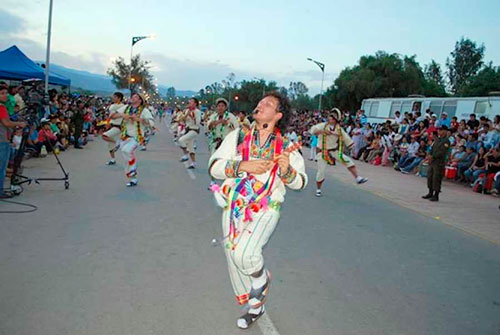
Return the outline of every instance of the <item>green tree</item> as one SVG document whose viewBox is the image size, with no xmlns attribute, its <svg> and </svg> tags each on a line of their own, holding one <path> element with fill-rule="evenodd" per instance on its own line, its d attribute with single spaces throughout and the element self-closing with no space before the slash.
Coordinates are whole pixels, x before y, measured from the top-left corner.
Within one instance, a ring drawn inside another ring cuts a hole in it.
<svg viewBox="0 0 500 335">
<path fill-rule="evenodd" d="M 294 100 L 298 98 L 298 96 L 307 94 L 308 90 L 307 86 L 303 83 L 299 81 L 300 82 L 290 82 L 288 90 L 288 97 L 292 100 Z"/>
<path fill-rule="evenodd" d="M 451 90 L 456 95 L 461 95 L 466 86 L 470 84 L 474 77 L 482 67 L 485 48 L 483 43 L 479 46 L 474 42 L 463 37 L 458 41 L 456 42 L 454 50 L 450 53 L 450 57 L 447 59 L 446 64 L 449 72 L 447 73 Z"/>
<path fill-rule="evenodd" d="M 438 63 L 433 60 L 430 61 L 432 62 L 425 66 L 424 70 L 424 74 L 426 81 L 424 85 L 424 94 L 427 96 L 446 96 L 445 82 L 442 74 L 441 67 Z"/>
<path fill-rule="evenodd" d="M 278 88 L 276 82 L 272 81 L 267 82 L 263 80 L 255 80 L 247 81 L 245 80 L 240 83 L 240 87 L 234 91 L 234 96 L 238 95 L 238 101 L 234 101 L 234 108 L 238 110 L 248 111 L 247 112 L 251 111 L 255 108 L 265 92 L 276 91 Z"/>
<path fill-rule="evenodd" d="M 171 87 L 167 88 L 166 96 L 168 100 L 169 99 L 171 98 L 174 99 L 176 95 L 176 91 L 174 87 Z"/>
<path fill-rule="evenodd" d="M 462 96 L 484 96 L 488 95 L 492 91 L 500 91 L 500 67 L 494 67 L 491 62 L 481 70 L 480 70 L 478 74 L 472 78 L 470 83 L 462 89 Z"/>
<path fill-rule="evenodd" d="M 139 53 L 132 58 L 131 64 L 127 64 L 121 56 L 113 62 L 113 66 L 107 70 L 107 74 L 111 76 L 113 84 L 119 89 L 129 89 L 129 83 L 130 69 L 132 69 L 131 76 L 131 82 L 130 87 L 132 91 L 136 91 L 141 85 L 145 91 L 150 91 L 155 89 L 153 82 L 153 78 L 149 71 L 150 67 L 149 62 L 141 59 Z"/>
<path fill-rule="evenodd" d="M 284 87 L 280 87 L 277 91 L 282 95 L 286 97 L 288 97 L 288 90 Z"/>
<path fill-rule="evenodd" d="M 415 56 L 402 58 L 397 54 L 390 54 L 380 51 L 372 56 L 362 56 L 359 61 L 359 64 L 353 67 L 348 67 L 341 72 L 335 81 L 333 86 L 326 90 L 326 101 L 344 109 L 353 110 L 359 108 L 362 100 L 366 98 L 377 97 L 404 97 L 410 94 L 422 94 L 424 78 L 422 71 L 415 59 Z"/>
<path fill-rule="evenodd" d="M 430 83 L 416 59 L 416 55 L 410 56 L 403 56 L 396 54 L 389 54 L 379 50 L 375 55 L 362 56 L 358 64 L 353 67 L 347 67 L 340 73 L 334 84 L 325 91 L 323 100 L 325 108 L 330 108 L 334 106 L 349 110 L 354 110 L 360 107 L 362 100 L 366 98 L 381 97 L 406 97 L 412 94 L 444 95 L 444 89 L 440 89 L 439 85 Z"/>
</svg>

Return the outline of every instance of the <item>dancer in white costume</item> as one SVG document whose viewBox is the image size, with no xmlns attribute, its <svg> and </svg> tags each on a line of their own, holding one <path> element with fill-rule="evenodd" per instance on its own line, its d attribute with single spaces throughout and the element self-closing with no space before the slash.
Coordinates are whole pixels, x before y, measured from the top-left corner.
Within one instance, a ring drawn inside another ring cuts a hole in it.
<svg viewBox="0 0 500 335">
<path fill-rule="evenodd" d="M 108 142 L 109 152 L 111 159 L 105 165 L 112 165 L 116 164 L 115 153 L 119 148 L 119 144 L 121 133 L 121 127 L 122 121 L 121 117 L 113 118 L 112 117 L 117 115 L 125 106 L 123 103 L 123 94 L 120 92 L 115 92 L 112 97 L 113 104 L 109 108 L 109 118 L 110 116 L 109 129 L 103 133 L 102 138 L 104 141 Z"/>
<path fill-rule="evenodd" d="M 188 104 L 188 109 L 185 111 L 181 121 L 185 122 L 185 134 L 179 138 L 178 142 L 183 152 L 183 155 L 181 159 L 181 163 L 187 161 L 191 158 L 191 163 L 187 169 L 193 169 L 196 167 L 195 150 L 195 140 L 200 132 L 201 124 L 201 112 L 198 108 L 199 103 L 196 98 L 190 98 Z"/>
<path fill-rule="evenodd" d="M 310 132 L 318 137 L 317 157 L 318 165 L 318 170 L 316 176 L 316 182 L 317 186 L 316 195 L 318 197 L 322 196 L 321 189 L 322 185 L 325 179 L 325 172 L 327 165 L 334 165 L 337 160 L 344 165 L 351 173 L 358 184 L 366 183 L 367 179 L 358 175 L 355 165 L 352 159 L 343 152 L 344 148 L 344 145 L 350 149 L 353 145 L 353 141 L 340 125 L 341 113 L 339 109 L 333 108 L 328 118 L 328 122 L 321 123 L 316 125 L 311 128 Z"/>
<path fill-rule="evenodd" d="M 122 155 L 126 163 L 125 168 L 126 177 L 128 178 L 127 186 L 130 187 L 138 185 L 137 172 L 137 158 L 136 153 L 138 146 L 144 143 L 144 137 L 143 135 L 147 126 L 154 126 L 153 116 L 152 115 L 148 108 L 144 107 L 146 100 L 140 93 L 133 93 L 130 100 L 130 105 L 123 109 L 121 113 L 117 113 L 113 118 L 122 118 L 122 129 L 120 146 L 122 153 Z"/>
<path fill-rule="evenodd" d="M 270 273 L 265 267 L 262 250 L 272 234 L 280 217 L 280 207 L 283 202 L 286 191 L 285 186 L 295 190 L 303 189 L 307 184 L 307 177 L 303 158 L 286 138 L 282 137 L 281 132 L 286 129 L 290 113 L 290 105 L 287 99 L 276 93 L 270 93 L 259 102 L 254 112 L 255 125 L 250 129 L 238 128 L 230 133 L 211 157 L 209 161 L 209 174 L 214 178 L 224 180 L 221 188 L 214 184 L 213 190 L 220 206 L 224 207 L 222 218 L 223 241 L 233 290 L 240 305 L 247 305 L 249 311 L 237 320 L 237 326 L 245 330 L 265 312 L 264 303 L 269 292 L 270 280 Z"/>
</svg>

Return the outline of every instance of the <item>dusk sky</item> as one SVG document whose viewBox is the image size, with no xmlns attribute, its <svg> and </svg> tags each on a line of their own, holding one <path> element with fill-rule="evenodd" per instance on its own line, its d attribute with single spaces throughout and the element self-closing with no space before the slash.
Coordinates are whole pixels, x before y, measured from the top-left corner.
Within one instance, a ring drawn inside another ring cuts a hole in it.
<svg viewBox="0 0 500 335">
<path fill-rule="evenodd" d="M 320 92 L 321 71 L 305 58 L 311 57 L 326 64 L 325 88 L 329 86 L 344 67 L 355 65 L 360 56 L 374 53 L 378 50 L 416 56 L 422 67 L 434 59 L 443 66 L 456 41 L 463 36 L 484 44 L 486 48 L 485 61 L 500 65 L 499 21 L 500 1 L 391 1 L 259 1 L 182 1 L 54 0 L 52 43 L 52 62 L 67 67 L 103 74 L 114 59 L 121 56 L 129 60 L 131 37 L 156 33 L 157 39 L 143 40 L 134 46 L 134 51 L 153 63 L 153 72 L 159 83 L 181 89 L 198 90 L 208 84 L 224 79 L 229 72 L 234 72 L 238 81 L 255 77 L 278 81 L 279 85 L 287 86 L 290 81 L 303 81 L 310 89 L 311 95 Z M 44 60 L 49 0 L 4 0 L 0 15 L 0 50 L 15 44 L 31 58 L 37 60 Z"/>
</svg>

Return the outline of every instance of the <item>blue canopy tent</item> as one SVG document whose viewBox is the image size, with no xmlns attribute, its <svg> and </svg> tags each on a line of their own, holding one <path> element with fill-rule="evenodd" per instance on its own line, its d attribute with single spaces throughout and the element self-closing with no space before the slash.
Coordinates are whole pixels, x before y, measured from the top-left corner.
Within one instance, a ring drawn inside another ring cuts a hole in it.
<svg viewBox="0 0 500 335">
<path fill-rule="evenodd" d="M 45 78 L 45 70 L 30 59 L 15 45 L 7 49 L 0 52 L 0 79 L 17 80 L 33 79 L 34 78 L 44 80 Z M 68 78 L 61 76 L 50 71 L 49 78 L 49 84 L 65 86 L 70 86 L 71 82 Z"/>
</svg>

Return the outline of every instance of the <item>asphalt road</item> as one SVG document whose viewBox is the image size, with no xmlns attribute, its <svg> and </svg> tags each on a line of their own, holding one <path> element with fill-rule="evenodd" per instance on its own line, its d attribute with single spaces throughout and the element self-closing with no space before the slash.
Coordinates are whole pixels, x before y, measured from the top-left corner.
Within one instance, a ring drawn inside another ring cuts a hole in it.
<svg viewBox="0 0 500 335">
<path fill-rule="evenodd" d="M 71 175 L 71 188 L 65 191 L 62 183 L 54 182 L 28 186 L 19 200 L 37 205 L 39 210 L 28 214 L 0 214 L 0 335 L 139 334 L 240 334 L 234 323 L 240 313 L 232 294 L 222 249 L 211 247 L 211 239 L 220 235 L 220 212 L 207 188 L 209 180 L 206 170 L 208 155 L 204 139 L 199 137 L 199 167 L 190 175 L 179 161 L 180 153 L 166 128 L 162 126 L 162 131 L 152 138 L 148 151 L 139 153 L 139 186 L 133 189 L 126 188 L 120 155 L 117 166 L 105 166 L 107 146 L 98 138 L 81 151 L 72 150 L 60 156 Z M 331 173 L 324 187 L 324 197 L 316 199 L 312 183 L 302 192 L 288 192 L 280 222 L 264 254 L 274 278 L 267 305 L 268 315 L 279 334 L 500 334 L 500 246 L 469 235 L 364 191 L 363 187 L 338 182 Z M 26 161 L 26 173 L 39 176 L 59 175 L 54 159 Z M 260 327 L 253 327 L 245 333 L 258 334 L 265 332 Z M 0 203 L 0 210 L 15 209 L 10 205 Z M 309 170 L 310 180 L 314 181 L 315 170 Z"/>
</svg>

